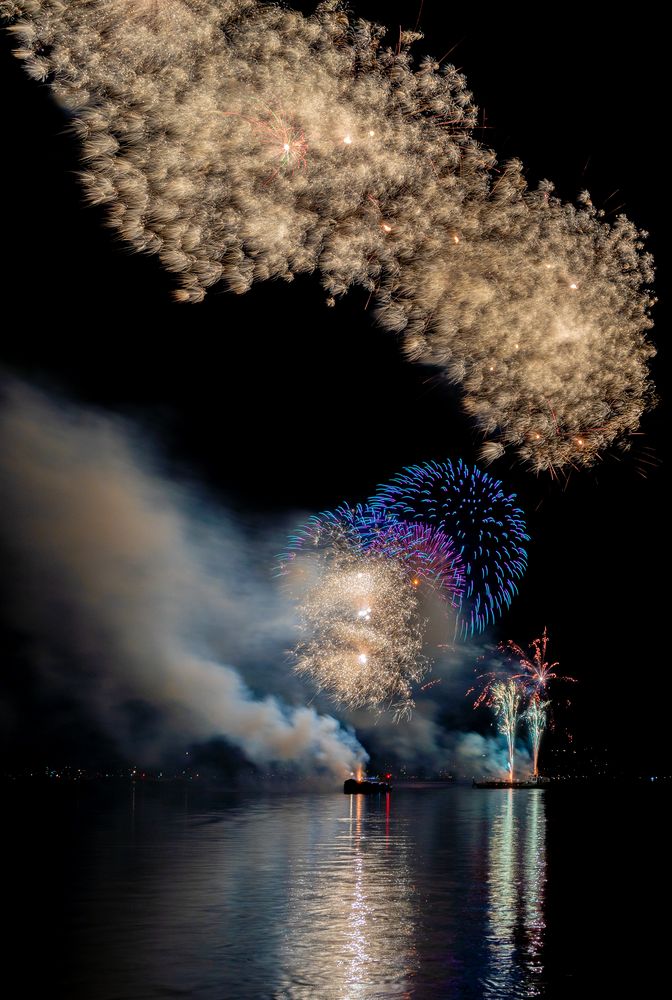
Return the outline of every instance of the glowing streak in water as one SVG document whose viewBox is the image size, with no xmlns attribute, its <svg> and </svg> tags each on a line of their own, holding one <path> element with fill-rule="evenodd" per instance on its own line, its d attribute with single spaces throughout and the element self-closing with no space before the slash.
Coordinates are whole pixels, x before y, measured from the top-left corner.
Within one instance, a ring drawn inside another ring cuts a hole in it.
<svg viewBox="0 0 672 1000">
<path fill-rule="evenodd" d="M 543 948 L 545 929 L 544 902 L 546 865 L 544 792 L 535 789 L 521 796 L 510 790 L 497 800 L 483 803 L 489 834 L 487 885 L 487 958 L 481 982 L 483 1000 L 519 997 L 531 998 L 544 996 Z"/>
</svg>

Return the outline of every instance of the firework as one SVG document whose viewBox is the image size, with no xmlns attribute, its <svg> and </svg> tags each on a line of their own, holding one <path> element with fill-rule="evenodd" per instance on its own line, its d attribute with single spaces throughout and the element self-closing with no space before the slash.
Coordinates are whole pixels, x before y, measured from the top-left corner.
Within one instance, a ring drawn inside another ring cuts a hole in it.
<svg viewBox="0 0 672 1000">
<path fill-rule="evenodd" d="M 385 533 L 397 524 L 397 518 L 390 512 L 359 504 L 352 506 L 343 504 L 332 510 L 327 510 L 311 516 L 290 535 L 286 549 L 278 559 L 278 570 L 281 575 L 288 572 L 300 553 L 312 549 L 322 550 L 345 538 L 351 545 L 365 550 L 373 543 L 378 534 Z"/>
<path fill-rule="evenodd" d="M 500 651 L 511 654 L 518 662 L 520 670 L 512 675 L 515 680 L 522 685 L 529 699 L 528 705 L 524 715 L 528 730 L 533 757 L 534 776 L 538 776 L 538 758 L 541 739 L 547 724 L 547 710 L 552 705 L 549 700 L 543 701 L 542 696 L 546 693 L 550 681 L 562 681 L 575 682 L 575 678 L 560 675 L 554 671 L 559 665 L 559 661 L 551 662 L 547 661 L 547 648 L 549 640 L 547 629 L 545 626 L 542 636 L 533 640 L 529 647 L 530 655 L 526 654 L 522 647 L 510 640 L 500 646 Z"/>
<path fill-rule="evenodd" d="M 487 704 L 492 708 L 495 715 L 498 731 L 505 736 L 507 745 L 509 779 L 514 781 L 514 760 L 516 732 L 521 716 L 521 704 L 523 696 L 523 690 L 519 682 L 512 678 L 504 680 L 498 680 L 491 684 L 489 690 Z"/>
<path fill-rule="evenodd" d="M 459 607 L 465 584 L 465 576 L 462 559 L 453 540 L 440 530 L 425 524 L 399 521 L 373 536 L 368 547 L 370 551 L 401 560 L 408 566 L 416 586 L 424 581 L 437 591 L 440 596 L 448 598 L 453 607 Z"/>
<path fill-rule="evenodd" d="M 296 672 L 309 676 L 320 690 L 325 690 L 334 700 L 350 708 L 365 707 L 391 710 L 397 719 L 408 715 L 413 707 L 412 689 L 423 679 L 429 664 L 422 654 L 424 623 L 419 616 L 418 596 L 405 562 L 374 552 L 365 553 L 359 545 L 353 545 L 345 531 L 339 537 L 332 538 L 328 547 L 303 551 L 293 565 L 293 584 L 298 601 L 299 625 L 305 637 L 294 650 Z"/>
<path fill-rule="evenodd" d="M 308 149 L 305 135 L 302 129 L 285 116 L 271 108 L 262 107 L 257 117 L 238 115 L 234 112 L 224 112 L 223 115 L 238 117 L 245 121 L 256 134 L 261 147 L 267 150 L 273 168 L 268 179 L 269 183 L 277 174 L 278 170 L 283 169 L 287 170 L 302 169 L 306 166 Z"/>
<path fill-rule="evenodd" d="M 557 680 L 575 682 L 574 678 L 560 675 L 554 672 L 560 661 L 549 663 L 546 659 L 549 639 L 546 626 L 541 637 L 530 643 L 531 656 L 528 656 L 520 646 L 511 640 L 504 644 L 500 644 L 500 651 L 512 654 L 518 661 L 522 669 L 520 673 L 514 674 L 515 678 L 520 680 L 530 690 L 531 694 L 540 694 L 544 693 L 550 681 Z"/>
<path fill-rule="evenodd" d="M 414 586 L 426 584 L 455 607 L 459 606 L 465 582 L 463 562 L 452 539 L 439 529 L 426 524 L 399 521 L 391 511 L 359 504 L 353 507 L 342 505 L 331 511 L 326 511 L 311 517 L 290 536 L 288 547 L 278 560 L 278 568 L 281 575 L 290 573 L 298 553 L 313 549 L 324 549 L 346 536 L 350 545 L 367 552 L 402 561 L 407 568 Z"/>
<path fill-rule="evenodd" d="M 464 592 L 460 604 L 459 627 L 463 636 L 482 631 L 509 605 L 517 590 L 516 582 L 526 570 L 527 556 L 523 545 L 528 539 L 523 513 L 515 504 L 515 494 L 506 494 L 500 481 L 460 461 L 434 462 L 408 467 L 388 484 L 380 486 L 370 502 L 374 508 L 387 511 L 400 519 L 423 522 L 439 529 L 453 539 L 463 561 L 466 575 Z"/>
<path fill-rule="evenodd" d="M 562 204 L 546 181 L 530 192 L 518 161 L 499 168 L 493 153 L 472 137 L 478 114 L 462 73 L 427 56 L 414 66 L 410 46 L 420 35 L 395 31 L 394 46 L 383 45 L 384 28 L 349 16 L 336 0 L 324 0 L 309 18 L 278 5 L 243 0 L 99 0 L 67 4 L 51 0 L 0 0 L 0 12 L 11 20 L 18 54 L 33 78 L 48 81 L 82 139 L 83 182 L 90 201 L 108 205 L 110 224 L 139 251 L 156 254 L 176 276 L 178 300 L 197 301 L 220 279 L 234 292 L 246 292 L 254 281 L 319 271 L 330 302 L 356 284 L 369 291 L 379 323 L 402 336 L 407 357 L 434 364 L 463 389 L 465 408 L 484 435 L 483 460 L 495 459 L 508 447 L 534 469 L 590 464 L 607 445 L 626 442 L 652 398 L 648 375 L 652 264 L 636 228 L 622 216 L 607 225 L 585 195 L 578 206 Z"/>
<path fill-rule="evenodd" d="M 585 194 L 579 207 L 566 205 L 550 194 L 551 186 L 543 183 L 537 191 L 526 191 L 520 163 L 509 164 L 485 198 L 470 199 L 463 207 L 458 244 L 440 234 L 417 254 L 400 275 L 386 281 L 389 302 L 379 306 L 380 321 L 401 331 L 408 358 L 440 366 L 449 380 L 462 386 L 464 407 L 486 438 L 480 456 L 485 463 L 500 457 L 508 446 L 534 471 L 566 466 L 590 466 L 603 449 L 615 442 L 625 448 L 653 394 L 647 380 L 647 361 L 655 351 L 645 338 L 652 299 L 645 287 L 654 278 L 651 258 L 643 253 L 642 234 L 622 215 L 613 225 L 606 225 Z"/>
<path fill-rule="evenodd" d="M 533 757 L 533 770 L 534 778 L 538 777 L 538 759 L 541 739 L 547 723 L 547 711 L 550 701 L 542 701 L 537 690 L 531 696 L 523 717 L 527 725 Z"/>
</svg>

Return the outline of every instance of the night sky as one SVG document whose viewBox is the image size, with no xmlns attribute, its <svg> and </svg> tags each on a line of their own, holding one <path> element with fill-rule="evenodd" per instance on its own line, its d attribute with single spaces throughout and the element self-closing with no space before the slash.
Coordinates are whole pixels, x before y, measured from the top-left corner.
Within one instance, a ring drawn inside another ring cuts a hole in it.
<svg viewBox="0 0 672 1000">
<path fill-rule="evenodd" d="M 200 483 L 223 507 L 272 519 L 363 499 L 404 465 L 444 458 L 476 459 L 480 439 L 461 410 L 459 394 L 428 367 L 403 362 L 394 336 L 376 329 L 366 309 L 366 294 L 356 289 L 329 310 L 317 278 L 259 285 L 242 297 L 214 289 L 201 305 L 183 306 L 171 302 L 172 281 L 155 259 L 133 254 L 104 224 L 104 211 L 85 206 L 77 183 L 77 143 L 46 87 L 27 79 L 2 39 L 5 153 L 2 159 L 5 237 L 3 366 L 6 372 L 80 401 L 132 416 L 160 443 L 175 476 Z M 615 757 L 647 773 L 666 773 L 666 651 L 663 553 L 667 522 L 663 514 L 662 406 L 647 416 L 629 454 L 605 455 L 602 464 L 557 483 L 500 459 L 491 470 L 517 493 L 530 522 L 529 568 L 517 599 L 492 636 L 525 644 L 548 625 L 554 658 L 577 680 L 569 722 L 580 742 L 605 744 Z M 521 157 L 531 184 L 547 176 L 566 200 L 588 187 L 594 202 L 608 213 L 624 212 L 649 235 L 658 270 L 654 378 L 664 398 L 665 262 L 661 216 L 669 191 L 662 154 L 661 39 L 650 22 L 604 17 L 577 4 L 527 21 L 509 10 L 476 6 L 468 11 L 434 0 L 425 0 L 417 52 L 444 55 L 464 70 L 486 121 L 482 137 L 503 159 Z M 361 16 L 413 29 L 420 4 L 357 2 Z M 17 666 L 12 641 L 4 660 L 12 702 Z M 31 706 L 28 724 L 38 725 L 40 707 Z M 30 703 L 30 691 L 21 690 L 22 709 Z"/>
</svg>

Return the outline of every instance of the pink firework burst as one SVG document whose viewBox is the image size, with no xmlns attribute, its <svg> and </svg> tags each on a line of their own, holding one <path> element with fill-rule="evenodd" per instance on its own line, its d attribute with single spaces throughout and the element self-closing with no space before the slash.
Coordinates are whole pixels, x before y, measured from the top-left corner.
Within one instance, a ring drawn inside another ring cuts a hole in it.
<svg viewBox="0 0 672 1000">
<path fill-rule="evenodd" d="M 555 668 L 559 666 L 559 661 L 547 662 L 547 648 L 549 640 L 547 629 L 545 626 L 542 636 L 533 640 L 529 646 L 530 656 L 520 646 L 511 640 L 499 645 L 500 651 L 508 654 L 510 658 L 518 661 L 520 672 L 513 674 L 514 679 L 521 681 L 531 692 L 544 693 L 550 681 L 557 680 L 572 682 L 576 682 L 575 678 L 561 675 L 555 672 Z"/>
</svg>

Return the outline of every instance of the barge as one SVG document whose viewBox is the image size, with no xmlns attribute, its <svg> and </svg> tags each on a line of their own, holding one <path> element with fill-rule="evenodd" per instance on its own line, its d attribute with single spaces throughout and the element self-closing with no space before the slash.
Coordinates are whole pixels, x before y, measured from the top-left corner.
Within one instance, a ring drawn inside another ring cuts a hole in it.
<svg viewBox="0 0 672 1000">
<path fill-rule="evenodd" d="M 354 778 L 349 778 L 344 783 L 343 790 L 344 794 L 359 794 L 388 793 L 391 789 L 391 785 L 389 781 L 383 781 L 372 779 L 366 779 L 358 780 Z"/>
</svg>

